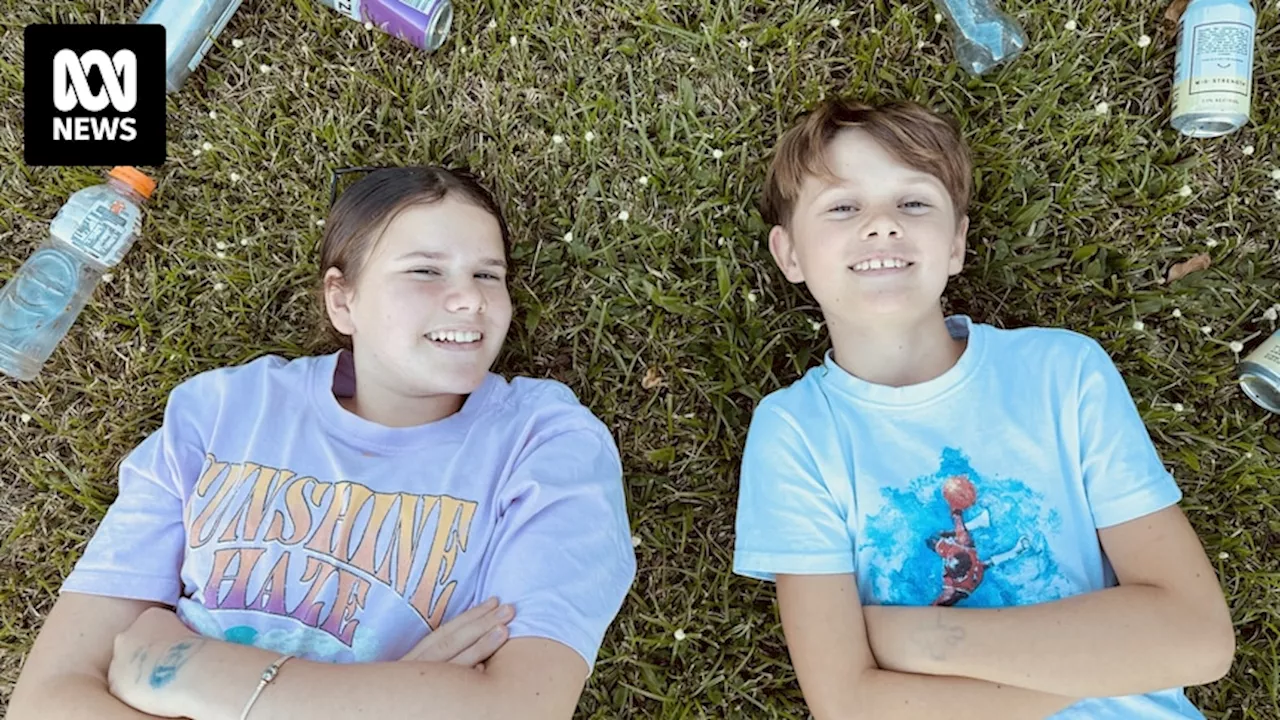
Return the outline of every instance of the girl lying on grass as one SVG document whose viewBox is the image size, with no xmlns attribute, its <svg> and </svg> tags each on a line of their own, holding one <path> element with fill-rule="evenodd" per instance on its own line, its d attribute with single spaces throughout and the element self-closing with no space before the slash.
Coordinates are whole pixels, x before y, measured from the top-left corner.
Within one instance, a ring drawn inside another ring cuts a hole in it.
<svg viewBox="0 0 1280 720">
<path fill-rule="evenodd" d="M 9 707 L 11 720 L 231 719 L 571 717 L 604 636 L 635 575 L 617 448 L 606 427 L 559 382 L 518 378 L 510 382 L 488 371 L 501 350 L 513 312 L 506 281 L 510 241 L 506 223 L 493 197 L 467 174 L 433 167 L 375 169 L 342 194 L 327 220 L 320 261 L 325 311 L 345 348 L 333 354 L 288 361 L 274 356 L 197 375 L 172 391 L 161 427 L 121 464 L 119 494 L 60 594 L 29 656 Z"/>
</svg>

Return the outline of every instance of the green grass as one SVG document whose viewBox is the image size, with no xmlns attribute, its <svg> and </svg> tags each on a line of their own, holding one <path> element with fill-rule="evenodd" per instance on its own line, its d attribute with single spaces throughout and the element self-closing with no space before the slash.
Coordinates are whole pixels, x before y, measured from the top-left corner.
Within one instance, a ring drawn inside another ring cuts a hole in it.
<svg viewBox="0 0 1280 720">
<path fill-rule="evenodd" d="M 159 422 L 167 390 L 196 372 L 274 352 L 292 355 L 319 350 L 312 306 L 316 253 L 331 168 L 344 165 L 437 162 L 471 166 L 499 191 L 518 239 L 512 286 L 520 310 L 499 370 L 562 379 L 614 430 L 623 454 L 640 569 L 634 589 L 604 646 L 580 713 L 591 718 L 806 717 L 778 626 L 771 587 L 730 575 L 737 463 L 754 401 L 794 379 L 826 349 L 814 303 L 773 268 L 756 204 L 769 147 L 797 112 L 832 91 L 873 99 L 908 97 L 959 115 L 980 169 L 968 268 L 946 294 L 949 308 L 1001 326 L 1061 325 L 1098 337 L 1121 366 L 1158 446 L 1186 493 L 1185 506 L 1223 579 L 1239 637 L 1239 655 L 1229 678 L 1189 693 L 1211 718 L 1276 718 L 1280 696 L 1280 421 L 1250 403 L 1235 386 L 1233 340 L 1251 345 L 1273 329 L 1262 313 L 1280 299 L 1280 183 L 1269 174 L 1280 165 L 1280 33 L 1275 2 L 1261 11 L 1253 124 L 1225 139 L 1185 140 L 1167 126 L 1173 42 L 1158 31 L 1164 2 L 1008 0 L 1032 36 L 1030 52 L 1002 71 L 972 80 L 951 64 L 950 33 L 927 2 L 595 1 L 459 2 L 453 34 L 441 52 L 428 56 L 305 0 L 247 0 L 203 65 L 169 105 L 169 155 L 141 242 L 94 299 L 37 382 L 0 384 L 0 709 L 58 587 L 114 495 L 114 466 Z M 0 1 L 0 280 L 6 279 L 42 239 L 49 219 L 69 193 L 100 178 L 100 168 L 26 168 L 21 161 L 22 26 L 34 22 L 132 21 L 144 9 L 142 0 Z M 1212 254 L 1213 268 L 1169 287 L 1160 281 L 1169 266 L 1200 251 Z M 640 382 L 650 367 L 662 372 L 666 386 L 646 390 Z"/>
</svg>

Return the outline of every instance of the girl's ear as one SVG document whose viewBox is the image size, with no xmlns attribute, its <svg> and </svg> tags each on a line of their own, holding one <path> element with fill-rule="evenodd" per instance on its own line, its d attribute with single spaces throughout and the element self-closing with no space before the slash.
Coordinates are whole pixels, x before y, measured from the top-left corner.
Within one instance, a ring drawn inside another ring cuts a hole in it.
<svg viewBox="0 0 1280 720">
<path fill-rule="evenodd" d="M 352 307 L 354 299 L 353 288 L 349 288 L 343 273 L 337 267 L 330 267 L 326 272 L 323 279 L 323 291 L 326 310 L 329 320 L 336 331 L 345 336 L 354 336 L 356 329 L 354 322 Z"/>
</svg>

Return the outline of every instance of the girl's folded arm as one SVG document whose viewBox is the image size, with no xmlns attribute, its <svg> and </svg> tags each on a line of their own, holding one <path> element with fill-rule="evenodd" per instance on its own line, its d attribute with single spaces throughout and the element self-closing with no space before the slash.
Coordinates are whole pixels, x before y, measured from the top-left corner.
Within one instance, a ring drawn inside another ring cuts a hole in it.
<svg viewBox="0 0 1280 720">
<path fill-rule="evenodd" d="M 816 720 L 843 720 L 947 717 L 951 720 L 1039 720 L 1071 705 L 1074 699 L 998 684 L 957 677 L 937 677 L 880 670 L 868 642 L 855 580 L 851 574 L 829 575 L 777 575 L 778 601 L 787 644 L 805 699 Z"/>
<path fill-rule="evenodd" d="M 60 596 L 40 632 L 20 676 L 9 705 L 7 717 L 11 720 L 44 720 L 51 717 L 66 720 L 145 720 L 154 717 L 135 710 L 114 697 L 109 690 L 107 673 L 113 654 L 113 643 L 117 634 L 124 631 L 148 608 L 160 606 L 156 603 L 67 592 Z"/>
</svg>

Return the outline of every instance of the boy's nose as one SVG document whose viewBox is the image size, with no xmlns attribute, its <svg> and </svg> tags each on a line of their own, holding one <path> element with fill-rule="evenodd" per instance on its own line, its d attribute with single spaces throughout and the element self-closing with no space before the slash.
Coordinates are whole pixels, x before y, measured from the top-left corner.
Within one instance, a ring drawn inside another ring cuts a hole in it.
<svg viewBox="0 0 1280 720">
<path fill-rule="evenodd" d="M 900 226 L 892 216 L 884 212 L 871 218 L 864 227 L 863 233 L 864 239 L 872 239 L 899 238 L 902 234 Z"/>
</svg>

